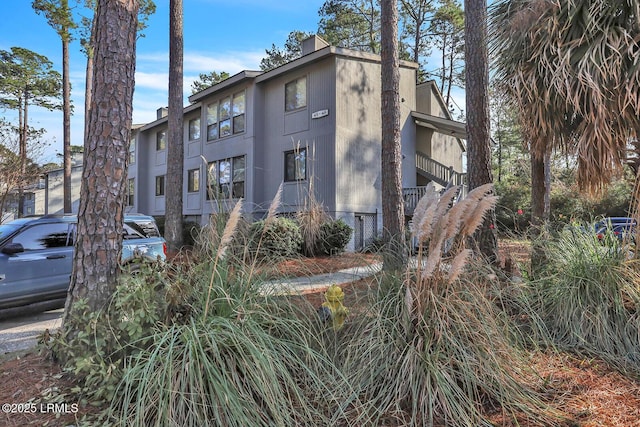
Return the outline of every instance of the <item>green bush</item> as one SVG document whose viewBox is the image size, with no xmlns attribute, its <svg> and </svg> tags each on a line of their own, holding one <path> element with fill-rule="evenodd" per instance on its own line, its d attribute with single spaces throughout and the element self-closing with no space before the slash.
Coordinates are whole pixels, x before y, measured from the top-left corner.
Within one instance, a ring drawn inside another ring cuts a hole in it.
<svg viewBox="0 0 640 427">
<path fill-rule="evenodd" d="M 620 216 L 628 216 L 629 209 L 633 187 L 633 180 L 625 178 L 616 180 L 601 190 L 600 194 L 588 195 L 581 192 L 572 178 L 571 174 L 559 174 L 553 182 L 550 195 L 550 221 L 553 229 L 560 230 L 566 225 L 579 221 L 586 222 L 595 217 Z M 517 232 L 527 231 L 531 216 L 531 189 L 530 182 L 512 179 L 506 179 L 495 184 L 496 193 L 500 198 L 495 210 L 497 222 L 502 228 Z"/>
<path fill-rule="evenodd" d="M 354 230 L 341 219 L 324 222 L 321 224 L 319 236 L 317 243 L 317 249 L 315 253 L 327 255 L 331 255 L 336 253 L 343 252 L 350 239 Z"/>
<path fill-rule="evenodd" d="M 66 371 L 73 372 L 80 381 L 73 391 L 94 404 L 108 403 L 115 398 L 117 387 L 127 369 L 127 361 L 129 357 L 145 349 L 152 344 L 149 333 L 166 315 L 168 306 L 165 297 L 164 285 L 167 278 L 161 264 L 142 264 L 133 276 L 126 274 L 121 276 L 117 289 L 104 309 L 97 311 L 91 309 L 83 298 L 74 302 L 74 315 L 68 320 L 78 328 L 60 329 L 52 340 L 44 343 L 52 350 L 54 358 L 61 360 Z"/>
<path fill-rule="evenodd" d="M 259 258 L 290 258 L 299 255 L 303 241 L 299 225 L 293 220 L 282 217 L 276 217 L 266 221 L 259 221 L 252 224 L 249 231 L 251 252 L 255 254 Z"/>
<path fill-rule="evenodd" d="M 631 248 L 608 233 L 601 242 L 593 232 L 583 232 L 585 228 L 568 228 L 561 233 L 558 238 L 547 242 L 544 248 L 547 260 L 539 279 L 533 283 L 537 296 L 537 309 L 556 345 L 563 348 L 599 356 L 616 365 L 636 364 L 633 368 L 637 374 L 640 343 L 640 319 L 638 315 L 640 307 L 640 278 L 635 263 L 628 260 Z"/>
<path fill-rule="evenodd" d="M 495 189 L 496 193 L 500 198 L 498 203 L 495 208 L 496 220 L 499 226 L 515 232 L 521 232 L 527 230 L 531 215 L 530 187 L 518 182 L 511 182 L 503 181 L 495 184 Z"/>
</svg>

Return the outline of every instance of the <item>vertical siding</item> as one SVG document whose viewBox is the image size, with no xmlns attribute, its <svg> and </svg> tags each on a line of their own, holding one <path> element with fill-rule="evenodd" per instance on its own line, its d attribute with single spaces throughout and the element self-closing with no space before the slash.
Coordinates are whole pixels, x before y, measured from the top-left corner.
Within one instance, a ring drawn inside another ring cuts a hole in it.
<svg viewBox="0 0 640 427">
<path fill-rule="evenodd" d="M 359 61 L 347 58 L 339 58 L 337 62 L 337 111 L 336 163 L 337 197 L 337 211 L 371 213 L 381 211 L 381 76 L 380 63 Z M 415 129 L 409 113 L 415 108 L 416 99 L 415 90 L 415 69 L 402 67 L 400 73 L 401 118 L 400 116 L 402 152 L 405 157 L 403 164 L 403 185 L 408 186 L 415 185 L 415 168 L 412 161 L 415 151 Z"/>
<path fill-rule="evenodd" d="M 307 181 L 284 183 L 281 211 L 294 211 L 305 208 L 305 197 L 309 190 L 309 183 L 313 181 L 313 187 L 316 198 L 330 211 L 335 211 L 335 182 L 333 141 L 336 116 L 335 99 L 334 58 L 328 58 L 320 62 L 304 67 L 286 75 L 263 82 L 258 86 L 261 96 L 259 108 L 262 118 L 258 133 L 262 137 L 255 139 L 256 165 L 256 173 L 255 190 L 257 211 L 267 210 L 279 186 L 284 180 L 284 153 L 299 147 L 305 147 L 307 151 Z M 307 79 L 307 107 L 293 112 L 284 112 L 285 84 L 304 75 Z M 320 118 L 312 118 L 312 114 L 321 110 L 328 110 L 328 115 Z"/>
<path fill-rule="evenodd" d="M 402 67 L 400 70 L 400 96 L 401 100 L 400 105 L 401 145 L 402 158 L 402 181 L 403 187 L 416 187 L 415 157 L 417 137 L 416 130 L 416 126 L 412 117 L 411 112 L 416 110 L 417 102 L 416 84 L 417 74 L 417 70 L 413 68 L 406 68 Z"/>
<path fill-rule="evenodd" d="M 380 210 L 381 170 L 380 166 L 381 146 L 381 92 L 380 67 L 379 63 L 354 61 L 340 56 L 337 60 L 336 80 L 337 86 L 336 162 L 336 210 L 342 213 L 353 212 L 371 213 Z"/>
</svg>

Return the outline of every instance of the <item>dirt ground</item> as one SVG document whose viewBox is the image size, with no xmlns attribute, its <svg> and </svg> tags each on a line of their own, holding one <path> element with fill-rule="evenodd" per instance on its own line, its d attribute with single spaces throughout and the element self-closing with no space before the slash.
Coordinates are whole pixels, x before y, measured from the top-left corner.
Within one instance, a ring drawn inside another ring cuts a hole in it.
<svg viewBox="0 0 640 427">
<path fill-rule="evenodd" d="M 563 413 L 567 419 L 566 427 L 594 427 L 598 426 L 623 427 L 640 426 L 640 381 L 627 378 L 615 371 L 608 368 L 605 363 L 593 358 L 583 359 L 563 353 L 532 354 L 532 364 L 544 381 L 548 403 Z M 3 410 L 0 414 L 0 426 L 12 427 L 37 425 L 58 426 L 73 425 L 86 414 L 92 412 L 92 408 L 73 400 L 68 393 L 73 384 L 70 378 L 62 372 L 56 364 L 36 352 L 6 355 L 0 359 L 0 400 Z M 284 274 L 292 275 L 317 274 L 349 267 L 379 261 L 375 255 L 345 254 L 339 256 L 304 260 L 288 261 L 278 266 Z M 345 293 L 345 306 L 356 306 L 375 283 L 373 279 L 365 279 L 344 287 Z M 510 256 L 513 265 L 525 264 L 528 254 L 528 246 L 517 242 L 501 246 L 501 252 Z M 322 303 L 322 293 L 317 293 L 303 296 L 315 305 Z M 491 419 L 496 425 L 509 426 L 502 418 L 501 414 L 492 414 Z"/>
</svg>

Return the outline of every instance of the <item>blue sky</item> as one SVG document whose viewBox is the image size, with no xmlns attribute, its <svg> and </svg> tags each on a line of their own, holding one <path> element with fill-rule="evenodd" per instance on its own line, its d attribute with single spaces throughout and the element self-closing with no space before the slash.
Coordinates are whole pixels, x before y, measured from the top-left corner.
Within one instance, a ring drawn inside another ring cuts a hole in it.
<svg viewBox="0 0 640 427">
<path fill-rule="evenodd" d="M 325 0 L 183 0 L 184 12 L 184 81 L 185 95 L 189 95 L 191 84 L 201 73 L 226 71 L 232 75 L 242 70 L 259 70 L 259 62 L 265 55 L 265 50 L 273 44 L 282 47 L 289 33 L 295 29 L 315 33 L 319 19 L 318 12 Z M 168 73 L 168 12 L 169 0 L 156 0 L 157 12 L 150 17 L 144 38 L 137 40 L 136 81 L 133 106 L 133 123 L 147 123 L 156 119 L 156 109 L 167 105 Z M 60 39 L 43 16 L 36 14 L 31 7 L 31 0 L 3 0 L 0 10 L 4 19 L 0 29 L 0 50 L 7 50 L 15 46 L 25 48 L 45 56 L 52 61 L 56 70 L 62 72 Z M 72 86 L 72 100 L 75 110 L 71 120 L 71 144 L 83 145 L 85 58 L 80 51 L 78 41 L 73 41 L 70 52 L 70 78 Z M 55 154 L 62 151 L 62 113 L 58 111 L 51 112 L 33 107 L 29 112 L 29 124 L 34 127 L 48 129 L 44 140 L 49 144 L 36 161 L 40 162 L 59 161 Z M 15 112 L 0 109 L 0 115 L 15 122 Z M 69 0 L 69 4 L 75 4 L 75 0 Z"/>
</svg>

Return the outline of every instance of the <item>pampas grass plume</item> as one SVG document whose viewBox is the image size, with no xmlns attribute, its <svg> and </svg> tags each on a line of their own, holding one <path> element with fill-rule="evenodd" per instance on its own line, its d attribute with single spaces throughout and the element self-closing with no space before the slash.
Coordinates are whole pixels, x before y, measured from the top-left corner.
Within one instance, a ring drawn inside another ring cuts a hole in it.
<svg viewBox="0 0 640 427">
<path fill-rule="evenodd" d="M 468 219 L 463 225 L 462 234 L 465 236 L 470 236 L 480 227 L 484 220 L 486 215 L 490 210 L 494 208 L 497 202 L 498 198 L 497 196 L 487 196 L 478 201 L 477 205 Z"/>
<path fill-rule="evenodd" d="M 418 202 L 414 211 L 413 219 L 410 225 L 410 231 L 413 236 L 419 239 L 422 234 L 421 230 L 424 225 L 423 219 L 424 221 L 428 208 L 435 209 L 434 205 L 436 205 L 440 195 L 435 190 L 434 186 L 430 185 L 426 191 L 425 195 Z"/>
<path fill-rule="evenodd" d="M 455 281 L 459 276 L 463 272 L 467 262 L 472 253 L 471 249 L 464 249 L 455 256 L 451 263 L 448 278 L 448 282 L 451 283 Z"/>
<path fill-rule="evenodd" d="M 216 258 L 222 258 L 226 250 L 229 245 L 236 230 L 241 216 L 242 203 L 242 199 L 239 199 L 235 205 L 226 223 L 222 236 L 220 240 Z"/>
<path fill-rule="evenodd" d="M 268 212 L 267 216 L 265 220 L 265 228 L 267 223 L 275 217 L 278 208 L 279 208 L 283 189 L 283 185 L 282 182 L 281 182 L 277 191 L 268 210 Z"/>
</svg>

